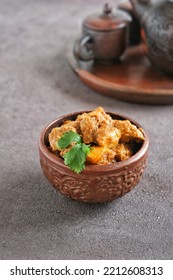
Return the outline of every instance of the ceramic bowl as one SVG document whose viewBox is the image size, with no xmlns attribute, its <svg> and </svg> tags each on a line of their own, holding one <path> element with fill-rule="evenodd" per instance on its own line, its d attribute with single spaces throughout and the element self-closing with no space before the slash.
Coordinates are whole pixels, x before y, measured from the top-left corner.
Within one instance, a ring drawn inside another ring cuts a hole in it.
<svg viewBox="0 0 173 280">
<path fill-rule="evenodd" d="M 104 165 L 87 165 L 85 169 L 79 175 L 69 169 L 69 167 L 65 165 L 63 160 L 49 151 L 48 146 L 48 135 L 53 128 L 56 127 L 61 126 L 64 121 L 68 119 L 73 120 L 80 114 L 85 112 L 81 112 L 77 112 L 59 117 L 44 128 L 39 137 L 39 152 L 41 168 L 45 176 L 53 187 L 66 196 L 78 201 L 89 203 L 102 203 L 109 202 L 117 198 L 122 196 L 133 189 L 139 182 L 147 164 L 149 140 L 144 128 L 143 131 L 145 139 L 138 149 L 136 153 L 128 159 L 120 162 Z M 132 123 L 138 127 L 142 127 L 137 122 L 127 117 L 113 113 L 108 112 L 112 117 L 114 119 L 118 119 L 123 120 L 128 119 Z"/>
</svg>

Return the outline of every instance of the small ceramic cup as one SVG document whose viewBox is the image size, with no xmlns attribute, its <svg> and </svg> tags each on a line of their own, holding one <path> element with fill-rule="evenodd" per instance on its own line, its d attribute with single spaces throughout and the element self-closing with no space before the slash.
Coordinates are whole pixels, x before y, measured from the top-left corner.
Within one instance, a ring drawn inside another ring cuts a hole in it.
<svg viewBox="0 0 173 280">
<path fill-rule="evenodd" d="M 111 9 L 108 4 L 105 4 L 102 14 L 94 14 L 87 17 L 83 22 L 82 28 L 83 36 L 76 42 L 74 51 L 77 57 L 82 60 L 86 61 L 91 60 L 96 60 L 100 62 L 104 62 L 106 61 L 113 62 L 119 58 L 124 52 L 126 48 L 128 41 L 128 34 L 129 24 L 132 19 L 130 15 L 124 11 L 116 9 L 116 13 L 113 13 Z"/>
</svg>

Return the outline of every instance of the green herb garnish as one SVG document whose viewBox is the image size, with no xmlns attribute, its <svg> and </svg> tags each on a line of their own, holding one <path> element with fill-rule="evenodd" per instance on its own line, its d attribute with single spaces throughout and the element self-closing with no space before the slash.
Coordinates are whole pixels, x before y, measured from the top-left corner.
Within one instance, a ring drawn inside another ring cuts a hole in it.
<svg viewBox="0 0 173 280">
<path fill-rule="evenodd" d="M 60 149 L 64 149 L 68 147 L 71 143 L 75 143 L 68 152 L 65 153 L 63 157 L 64 158 L 64 162 L 70 169 L 78 174 L 84 169 L 85 169 L 85 163 L 87 154 L 90 152 L 90 146 L 83 143 L 82 144 L 82 140 L 79 134 L 75 132 L 71 131 L 67 131 L 69 132 L 65 132 L 60 139 L 59 139 L 57 144 Z"/>
</svg>

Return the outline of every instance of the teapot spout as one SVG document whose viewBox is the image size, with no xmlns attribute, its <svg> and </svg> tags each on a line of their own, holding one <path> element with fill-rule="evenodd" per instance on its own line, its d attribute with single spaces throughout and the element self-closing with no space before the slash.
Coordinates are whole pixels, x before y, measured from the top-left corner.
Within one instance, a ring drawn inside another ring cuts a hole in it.
<svg viewBox="0 0 173 280">
<path fill-rule="evenodd" d="M 138 18 L 141 19 L 142 19 L 144 14 L 148 11 L 148 7 L 150 6 L 151 2 L 151 0 L 130 0 L 131 3 Z"/>
</svg>

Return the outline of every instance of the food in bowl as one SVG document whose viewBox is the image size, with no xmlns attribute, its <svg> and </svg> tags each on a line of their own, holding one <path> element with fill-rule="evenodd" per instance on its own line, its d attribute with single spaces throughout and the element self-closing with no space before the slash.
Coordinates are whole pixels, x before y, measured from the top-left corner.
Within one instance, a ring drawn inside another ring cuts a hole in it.
<svg viewBox="0 0 173 280">
<path fill-rule="evenodd" d="M 64 158 L 64 163 L 77 173 L 79 173 L 85 168 L 85 164 L 94 164 L 99 165 L 110 164 L 128 159 L 135 154 L 140 145 L 144 139 L 144 135 L 141 128 L 138 128 L 128 120 L 123 120 L 113 119 L 110 114 L 106 113 L 102 107 L 99 107 L 90 112 L 86 112 L 78 115 L 75 120 L 65 120 L 61 126 L 53 128 L 49 134 L 48 137 L 51 152 L 60 157 Z"/>
<path fill-rule="evenodd" d="M 50 147 L 49 136 L 51 132 L 54 128 L 60 127 L 64 124 L 69 124 L 77 119 L 79 115 L 90 112 L 80 111 L 60 116 L 45 127 L 41 133 L 39 139 L 39 154 L 41 167 L 44 175 L 53 187 L 65 196 L 80 202 L 91 203 L 102 203 L 109 202 L 124 195 L 133 189 L 138 184 L 147 165 L 149 141 L 146 131 L 134 120 L 126 116 L 120 115 L 113 112 L 105 113 L 108 115 L 114 120 L 124 121 L 128 120 L 133 125 L 142 133 L 144 140 L 133 137 L 135 140 L 133 150 L 134 154 L 124 160 L 117 159 L 110 163 L 102 164 L 92 164 L 86 161 L 84 168 L 79 174 L 73 171 L 64 163 L 64 159 L 60 155 L 60 151 L 54 150 Z M 124 140 L 128 140 L 130 144 L 131 140 L 127 134 Z M 120 146 L 121 154 L 122 156 L 121 144 Z M 84 145 L 90 145 L 89 143 Z M 108 148 L 104 147 L 102 148 L 106 149 Z"/>
</svg>

